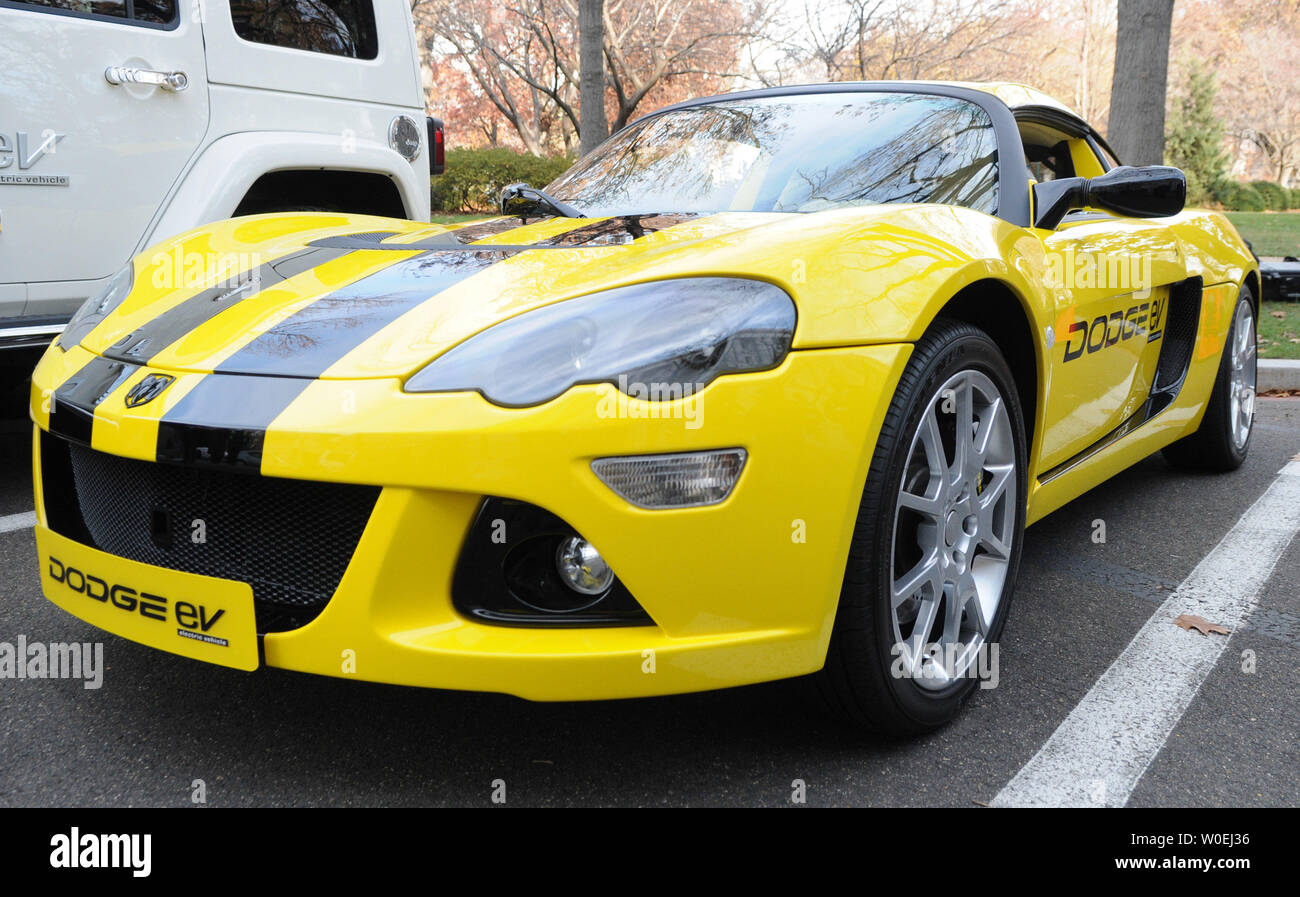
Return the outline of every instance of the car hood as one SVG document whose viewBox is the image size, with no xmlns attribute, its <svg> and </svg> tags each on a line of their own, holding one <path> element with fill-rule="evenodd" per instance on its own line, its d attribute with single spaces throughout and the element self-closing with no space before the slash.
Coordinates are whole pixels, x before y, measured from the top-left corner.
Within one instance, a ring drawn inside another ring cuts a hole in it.
<svg viewBox="0 0 1300 897">
<path fill-rule="evenodd" d="M 84 339 L 81 346 L 106 358 L 165 370 L 321 378 L 406 377 L 453 346 L 493 324 L 533 308 L 607 288 L 664 277 L 737 273 L 734 265 L 709 268 L 718 251 L 738 248 L 744 234 L 801 216 L 775 213 L 725 213 L 709 215 L 647 215 L 597 219 L 493 219 L 456 228 L 358 216 L 292 214 L 235 219 L 185 234 L 136 258 L 134 284 L 125 301 Z"/>
</svg>

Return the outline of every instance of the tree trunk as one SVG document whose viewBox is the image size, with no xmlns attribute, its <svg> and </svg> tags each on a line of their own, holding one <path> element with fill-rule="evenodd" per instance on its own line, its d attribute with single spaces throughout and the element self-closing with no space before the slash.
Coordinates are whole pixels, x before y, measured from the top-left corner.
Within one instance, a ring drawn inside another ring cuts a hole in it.
<svg viewBox="0 0 1300 897">
<path fill-rule="evenodd" d="M 580 82 L 580 154 L 585 155 L 601 143 L 608 135 L 608 125 L 605 112 L 605 83 L 603 51 L 604 39 L 603 16 L 603 0 L 579 0 Z"/>
<path fill-rule="evenodd" d="M 1125 165 L 1157 165 L 1163 162 L 1166 89 L 1171 23 L 1174 0 L 1118 0 L 1117 34 L 1114 73 L 1108 128 L 1109 142 Z"/>
</svg>

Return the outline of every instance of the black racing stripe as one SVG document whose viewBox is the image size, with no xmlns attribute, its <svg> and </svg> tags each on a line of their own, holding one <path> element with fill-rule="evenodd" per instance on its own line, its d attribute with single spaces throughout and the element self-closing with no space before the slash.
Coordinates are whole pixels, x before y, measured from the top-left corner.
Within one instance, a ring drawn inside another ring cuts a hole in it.
<svg viewBox="0 0 1300 897">
<path fill-rule="evenodd" d="M 215 466 L 252 473 L 259 473 L 266 427 L 313 381 L 297 378 L 256 377 L 225 374 L 210 374 L 203 379 L 160 419 L 156 455 L 158 461 L 203 466 Z"/>
<path fill-rule="evenodd" d="M 483 239 L 499 235 L 531 223 L 536 223 L 547 219 L 543 218 L 529 219 L 521 219 L 511 217 L 491 220 L 454 229 L 443 236 L 454 237 L 459 243 L 470 243 Z"/>
<path fill-rule="evenodd" d="M 260 472 L 266 429 L 324 370 L 391 321 L 459 281 L 506 257 L 510 253 L 486 250 L 472 255 L 440 256 L 419 255 L 397 263 L 312 303 L 244 346 L 188 392 L 160 421 L 156 454 L 160 462 L 210 466 L 251 473 Z"/>
<path fill-rule="evenodd" d="M 548 247 L 570 247 L 624 245 L 656 232 L 699 216 L 690 212 L 689 214 L 664 215 L 660 214 L 620 216 L 599 221 L 543 240 L 533 245 Z"/>
<path fill-rule="evenodd" d="M 261 265 L 249 272 L 242 272 L 230 281 L 201 291 L 162 313 L 120 339 L 103 353 L 107 357 L 135 364 L 145 364 L 160 352 L 221 312 L 299 273 L 349 253 L 348 249 L 311 247 Z"/>
<path fill-rule="evenodd" d="M 387 238 L 397 236 L 396 232 L 364 232 L 323 238 L 308 244 L 313 247 L 365 249 L 409 250 L 415 248 L 458 248 L 486 238 L 500 235 L 529 223 L 528 219 L 503 218 L 479 223 L 453 229 L 413 243 L 383 243 Z M 532 222 L 538 222 L 547 219 L 537 218 Z"/>
<path fill-rule="evenodd" d="M 427 253 L 405 259 L 312 302 L 246 344 L 217 367 L 217 372 L 314 378 L 389 323 L 462 280 L 513 254 L 509 251 L 486 247 L 477 253 L 438 254 Z"/>
<path fill-rule="evenodd" d="M 370 251 L 375 250 L 400 251 L 407 252 L 413 251 L 473 253 L 488 250 L 518 252 L 533 250 L 571 249 L 580 248 L 598 248 L 614 244 L 613 242 L 566 245 L 547 243 L 525 244 L 462 244 L 444 239 L 444 234 L 437 237 L 412 243 L 391 243 L 375 244 L 347 237 L 333 237 L 314 242 L 312 246 Z"/>
<path fill-rule="evenodd" d="M 50 405 L 49 428 L 52 433 L 90 446 L 95 408 L 137 370 L 140 366 L 96 356 L 55 390 Z"/>
<path fill-rule="evenodd" d="M 436 235 L 419 241 L 404 243 L 387 243 L 382 240 L 394 234 L 376 232 L 328 237 L 312 242 L 312 247 L 358 250 L 473 252 L 488 248 L 516 252 L 537 249 L 597 248 L 631 243 L 642 237 L 699 216 L 695 214 L 661 215 L 624 216 L 598 221 L 546 239 L 526 244 L 480 244 L 467 241 L 469 237 L 479 238 L 503 234 L 518 224 L 492 233 L 464 234 L 468 228 Z"/>
</svg>

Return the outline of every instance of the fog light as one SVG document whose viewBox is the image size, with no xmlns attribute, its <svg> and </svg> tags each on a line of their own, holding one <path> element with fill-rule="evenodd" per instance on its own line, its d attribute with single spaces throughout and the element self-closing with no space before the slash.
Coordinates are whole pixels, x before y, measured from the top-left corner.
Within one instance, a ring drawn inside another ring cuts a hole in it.
<svg viewBox="0 0 1300 897">
<path fill-rule="evenodd" d="M 636 506 L 648 509 L 666 509 L 713 505 L 724 501 L 732 491 L 747 461 L 747 452 L 740 448 L 688 453 L 601 458 L 592 462 L 592 469 L 598 478 L 619 495 Z"/>
<path fill-rule="evenodd" d="M 594 596 L 602 594 L 609 589 L 614 579 L 614 572 L 592 544 L 579 537 L 570 537 L 561 542 L 556 553 L 556 565 L 562 581 L 571 589 L 581 594 Z"/>
</svg>

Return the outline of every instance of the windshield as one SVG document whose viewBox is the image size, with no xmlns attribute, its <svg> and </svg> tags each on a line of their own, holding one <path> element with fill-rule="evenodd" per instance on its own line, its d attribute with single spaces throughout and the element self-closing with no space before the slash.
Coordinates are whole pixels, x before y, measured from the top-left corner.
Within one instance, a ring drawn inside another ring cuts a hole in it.
<svg viewBox="0 0 1300 897">
<path fill-rule="evenodd" d="M 993 214 L 997 206 L 996 142 L 990 117 L 976 104 L 952 97 L 888 92 L 847 92 L 766 97 L 717 102 L 671 111 L 642 120 L 621 131 L 547 187 L 547 192 L 593 216 L 659 212 L 767 211 L 806 212 L 863 204 L 928 202 L 963 205 Z"/>
</svg>

